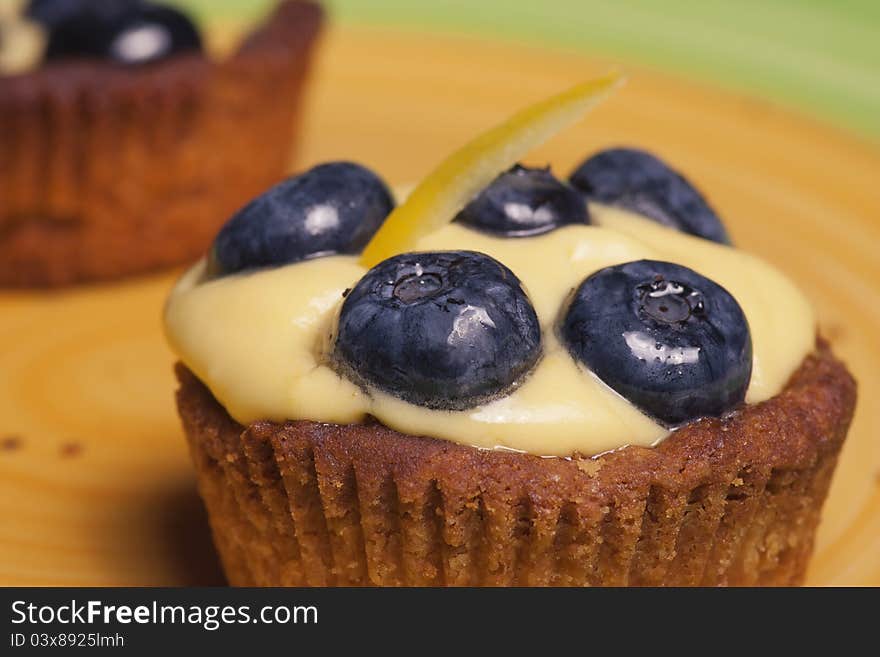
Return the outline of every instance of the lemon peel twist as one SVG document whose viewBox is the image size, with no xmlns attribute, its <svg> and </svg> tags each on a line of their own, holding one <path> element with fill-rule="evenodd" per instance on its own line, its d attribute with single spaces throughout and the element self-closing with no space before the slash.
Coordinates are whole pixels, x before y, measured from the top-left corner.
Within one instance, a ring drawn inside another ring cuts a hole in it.
<svg viewBox="0 0 880 657">
<path fill-rule="evenodd" d="M 557 133 L 571 126 L 624 80 L 620 74 L 614 73 L 581 83 L 519 111 L 506 121 L 478 136 L 444 160 L 416 186 L 406 200 L 391 213 L 365 248 L 359 262 L 369 268 L 391 256 L 411 249 L 421 237 L 434 231 L 453 219 L 460 209 L 499 175 L 529 152 Z"/>
</svg>

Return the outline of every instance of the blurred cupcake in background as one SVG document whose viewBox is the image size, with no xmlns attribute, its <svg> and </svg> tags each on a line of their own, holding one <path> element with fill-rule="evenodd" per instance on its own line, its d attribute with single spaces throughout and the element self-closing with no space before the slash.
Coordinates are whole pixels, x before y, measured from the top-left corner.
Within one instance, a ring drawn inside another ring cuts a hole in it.
<svg viewBox="0 0 880 657">
<path fill-rule="evenodd" d="M 35 0 L 4 4 L 0 10 L 0 286 L 52 286 L 124 276 L 184 262 L 203 252 L 225 217 L 285 173 L 296 144 L 295 131 L 310 59 L 324 15 L 319 5 L 298 0 L 285 0 L 224 60 L 215 60 L 204 51 L 205 29 L 178 7 L 139 0 Z"/>
</svg>

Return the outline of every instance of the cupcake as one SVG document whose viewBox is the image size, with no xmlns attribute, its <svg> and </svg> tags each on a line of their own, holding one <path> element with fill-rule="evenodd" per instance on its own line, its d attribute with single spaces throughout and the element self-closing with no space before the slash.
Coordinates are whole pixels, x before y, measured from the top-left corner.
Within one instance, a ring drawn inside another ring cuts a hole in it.
<svg viewBox="0 0 880 657">
<path fill-rule="evenodd" d="M 582 85 L 518 114 L 447 159 L 397 207 L 383 181 L 366 167 L 347 162 L 328 163 L 282 181 L 236 213 L 220 230 L 207 256 L 180 279 L 165 307 L 165 331 L 178 357 L 178 405 L 217 548 L 233 585 L 541 586 L 794 585 L 803 581 L 822 507 L 855 406 L 855 382 L 817 333 L 811 308 L 794 284 L 769 265 L 734 247 L 719 215 L 691 183 L 658 157 L 636 148 L 613 148 L 591 155 L 563 182 L 547 169 L 514 164 L 536 143 L 573 121 L 613 83 L 608 80 Z"/>
<path fill-rule="evenodd" d="M 140 0 L 100 1 L 35 0 L 0 19 L 0 286 L 50 286 L 129 275 L 191 260 L 204 252 L 225 217 L 249 199 L 284 176 L 289 161 L 303 88 L 323 12 L 314 3 L 286 0 L 222 62 L 207 56 L 199 27 L 179 9 Z"/>
</svg>

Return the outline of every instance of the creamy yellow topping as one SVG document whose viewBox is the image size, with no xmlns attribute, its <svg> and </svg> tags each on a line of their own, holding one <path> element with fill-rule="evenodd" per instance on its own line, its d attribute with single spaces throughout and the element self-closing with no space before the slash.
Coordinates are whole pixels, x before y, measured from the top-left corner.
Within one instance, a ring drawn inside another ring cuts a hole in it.
<svg viewBox="0 0 880 657">
<path fill-rule="evenodd" d="M 746 402 L 758 403 L 777 394 L 814 344 L 814 319 L 810 305 L 790 281 L 769 265 L 744 252 L 674 231 L 638 216 L 609 207 L 590 206 L 594 226 L 568 226 L 535 238 L 495 238 L 452 223 L 419 240 L 418 250 L 477 250 L 500 260 L 520 277 L 542 325 L 544 355 L 536 368 L 511 394 L 473 409 L 458 411 L 428 410 L 375 390 L 363 390 L 339 375 L 327 363 L 330 336 L 344 290 L 353 287 L 365 271 L 354 257 L 333 256 L 260 271 L 204 281 L 204 261 L 197 264 L 181 279 L 170 296 L 164 317 L 169 342 L 182 361 L 201 379 L 235 419 L 244 424 L 259 420 L 304 419 L 335 423 L 360 422 L 369 414 L 400 432 L 434 437 L 484 448 L 506 448 L 541 455 L 590 455 L 627 445 L 654 445 L 669 433 L 576 363 L 556 338 L 554 326 L 566 295 L 590 274 L 606 266 L 644 258 L 666 260 L 685 265 L 722 285 L 738 300 L 749 322 L 753 344 L 753 373 Z"/>
<path fill-rule="evenodd" d="M 24 0 L 4 0 L 0 5 L 0 75 L 9 75 L 27 72 L 37 67 L 44 51 L 46 39 L 45 31 L 36 23 L 25 19 L 21 16 Z"/>
</svg>

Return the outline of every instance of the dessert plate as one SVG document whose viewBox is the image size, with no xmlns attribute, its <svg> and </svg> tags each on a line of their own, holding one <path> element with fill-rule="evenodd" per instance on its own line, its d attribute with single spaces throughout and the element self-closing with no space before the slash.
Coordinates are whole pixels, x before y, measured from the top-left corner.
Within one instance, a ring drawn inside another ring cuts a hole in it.
<svg viewBox="0 0 880 657">
<path fill-rule="evenodd" d="M 177 585 L 222 583 L 173 403 L 172 355 L 165 345 L 160 324 L 161 305 L 179 270 L 118 283 L 53 292 L 0 292 L 0 564 L 0 585 Z M 880 240 L 880 197 L 875 193 L 880 147 L 761 101 L 643 69 L 627 67 L 630 83 L 590 114 L 587 120 L 535 151 L 528 162 L 552 165 L 563 176 L 588 152 L 611 144 L 635 144 L 653 150 L 683 170 L 714 202 L 738 245 L 769 260 L 797 281 L 815 305 L 821 329 L 859 380 L 860 404 L 825 510 L 808 585 L 880 585 L 880 420 L 872 401 L 880 396 L 880 271 L 875 246 Z M 328 33 L 315 69 L 298 165 L 345 158 L 363 162 L 393 182 L 418 180 L 451 149 L 530 102 L 606 71 L 612 62 L 515 45 L 390 30 L 339 28 Z"/>
</svg>

